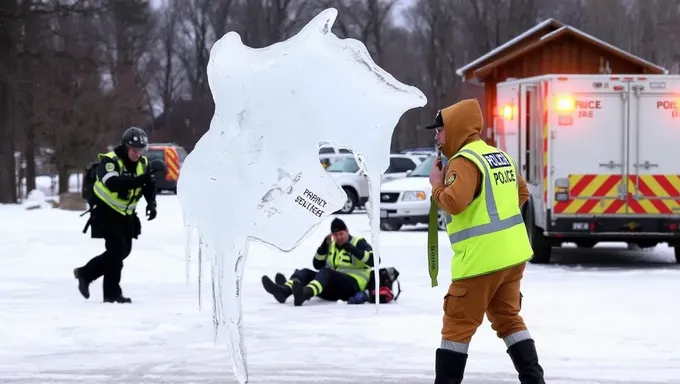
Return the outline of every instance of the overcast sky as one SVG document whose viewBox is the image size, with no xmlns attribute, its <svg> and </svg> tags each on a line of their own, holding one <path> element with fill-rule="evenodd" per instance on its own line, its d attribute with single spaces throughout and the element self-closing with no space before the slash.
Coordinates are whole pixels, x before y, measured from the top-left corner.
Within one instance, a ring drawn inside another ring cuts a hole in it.
<svg viewBox="0 0 680 384">
<path fill-rule="evenodd" d="M 415 0 L 397 0 L 397 3 L 395 7 L 392 12 L 392 16 L 395 18 L 395 22 L 399 24 L 405 23 L 405 19 L 400 16 L 403 9 L 407 8 L 407 7 L 415 2 Z M 157 8 L 163 5 L 166 0 L 150 0 L 152 7 Z"/>
</svg>

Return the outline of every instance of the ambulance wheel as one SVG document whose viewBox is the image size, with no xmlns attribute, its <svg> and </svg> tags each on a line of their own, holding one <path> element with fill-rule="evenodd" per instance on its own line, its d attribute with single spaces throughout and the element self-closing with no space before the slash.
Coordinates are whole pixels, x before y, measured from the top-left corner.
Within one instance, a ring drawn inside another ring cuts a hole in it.
<svg viewBox="0 0 680 384">
<path fill-rule="evenodd" d="M 680 246 L 676 246 L 672 247 L 674 248 L 675 259 L 677 263 L 680 263 Z"/>
<path fill-rule="evenodd" d="M 531 204 L 525 212 L 525 221 L 530 242 L 534 252 L 533 258 L 529 261 L 534 264 L 546 264 L 550 262 L 552 246 L 551 245 L 548 238 L 544 236 L 541 229 L 535 225 L 535 217 L 533 207 Z"/>
</svg>

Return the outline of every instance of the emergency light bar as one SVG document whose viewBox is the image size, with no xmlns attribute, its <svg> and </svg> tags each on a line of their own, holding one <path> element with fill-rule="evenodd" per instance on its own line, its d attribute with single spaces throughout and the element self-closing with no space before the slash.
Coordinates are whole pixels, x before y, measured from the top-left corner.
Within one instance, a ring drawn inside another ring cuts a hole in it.
<svg viewBox="0 0 680 384">
<path fill-rule="evenodd" d="M 557 112 L 568 113 L 570 113 L 574 111 L 575 107 L 575 101 L 573 97 L 569 96 L 563 96 L 565 95 L 561 96 L 556 97 L 556 108 Z"/>
</svg>

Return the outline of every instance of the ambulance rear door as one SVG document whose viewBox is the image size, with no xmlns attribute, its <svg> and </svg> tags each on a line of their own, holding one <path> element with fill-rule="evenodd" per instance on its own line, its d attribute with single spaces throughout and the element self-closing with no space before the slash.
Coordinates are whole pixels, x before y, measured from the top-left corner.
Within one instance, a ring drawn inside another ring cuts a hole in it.
<svg viewBox="0 0 680 384">
<path fill-rule="evenodd" d="M 547 148 L 549 155 L 549 175 L 547 189 L 553 216 L 587 217 L 620 214 L 626 211 L 626 184 L 622 183 L 626 160 L 626 133 L 628 120 L 627 109 L 627 86 L 621 81 L 616 81 L 607 76 L 597 75 L 572 76 L 553 77 L 546 86 L 548 87 L 549 141 Z"/>
<path fill-rule="evenodd" d="M 629 168 L 629 195 L 628 214 L 667 216 L 680 214 L 680 158 L 677 154 L 680 150 L 680 76 L 659 76 L 637 77 L 630 83 L 631 101 L 630 105 Z"/>
</svg>

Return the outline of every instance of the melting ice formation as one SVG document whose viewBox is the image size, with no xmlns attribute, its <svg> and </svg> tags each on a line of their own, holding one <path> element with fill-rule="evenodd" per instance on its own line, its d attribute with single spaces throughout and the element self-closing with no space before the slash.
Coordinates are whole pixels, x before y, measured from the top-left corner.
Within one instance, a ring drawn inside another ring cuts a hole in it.
<svg viewBox="0 0 680 384">
<path fill-rule="evenodd" d="M 250 240 L 257 240 L 286 252 L 295 249 L 311 230 L 343 205 L 347 195 L 333 181 L 318 162 L 318 145 L 322 142 L 353 149 L 360 165 L 369 177 L 371 202 L 379 202 L 380 177 L 389 165 L 390 144 L 393 130 L 402 114 L 412 108 L 424 106 L 427 100 L 419 89 L 401 83 L 375 64 L 362 43 L 353 39 L 340 39 L 330 31 L 338 12 L 331 7 L 320 13 L 296 35 L 285 41 L 260 49 L 246 47 L 237 33 L 229 32 L 215 43 L 211 50 L 207 73 L 215 104 L 215 112 L 208 131 L 185 160 L 178 183 L 178 193 L 187 232 L 187 259 L 190 254 L 190 238 L 195 229 L 199 235 L 199 268 L 207 255 L 211 260 L 213 285 L 213 314 L 216 338 L 226 330 L 235 374 L 240 383 L 247 383 L 248 377 L 241 308 L 241 283 Z M 374 249 L 379 250 L 379 226 L 373 219 L 378 217 L 379 204 L 371 203 L 369 211 Z"/>
</svg>

